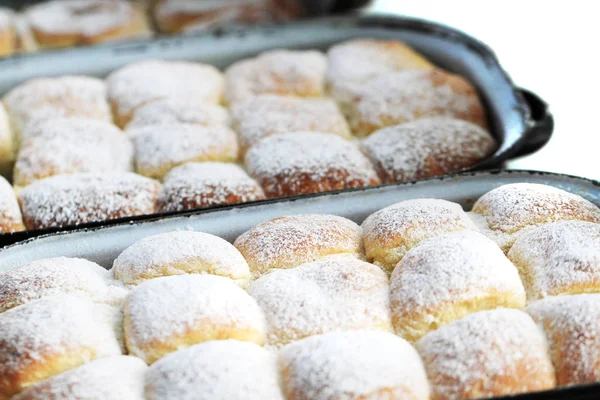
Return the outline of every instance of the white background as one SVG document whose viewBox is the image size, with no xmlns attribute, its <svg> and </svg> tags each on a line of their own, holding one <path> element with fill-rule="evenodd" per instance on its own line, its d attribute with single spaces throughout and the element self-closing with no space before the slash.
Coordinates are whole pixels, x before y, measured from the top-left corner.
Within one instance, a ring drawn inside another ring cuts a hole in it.
<svg viewBox="0 0 600 400">
<path fill-rule="evenodd" d="M 502 1 L 470 0 L 375 0 L 370 11 L 395 13 L 437 21 L 461 30 L 481 40 L 494 49 L 501 63 L 517 85 L 535 92 L 549 103 L 555 118 L 555 129 L 553 137 L 548 145 L 536 154 L 511 162 L 509 167 L 567 173 L 600 180 L 600 123 L 600 64 L 596 61 L 600 52 L 600 32 L 596 7 L 599 3 L 593 0 L 558 1 L 554 0 L 506 0 Z"/>
</svg>

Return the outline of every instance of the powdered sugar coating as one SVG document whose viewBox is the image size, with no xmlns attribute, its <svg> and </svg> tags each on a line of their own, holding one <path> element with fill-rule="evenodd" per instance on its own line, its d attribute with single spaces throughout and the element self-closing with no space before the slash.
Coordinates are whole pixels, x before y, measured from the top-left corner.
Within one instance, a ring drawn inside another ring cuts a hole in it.
<svg viewBox="0 0 600 400">
<path fill-rule="evenodd" d="M 140 357 L 151 364 L 168 353 L 205 341 L 219 339 L 235 339 L 262 344 L 264 340 L 265 328 L 264 317 L 256 301 L 230 279 L 212 275 L 184 275 L 156 278 L 148 281 L 133 289 L 125 305 L 125 337 L 129 353 Z"/>
<path fill-rule="evenodd" d="M 600 223 L 600 209 L 592 203 L 578 195 L 548 185 L 525 183 L 516 183 L 501 186 L 483 195 L 477 200 L 472 209 L 475 220 L 479 220 L 478 225 L 482 227 L 482 231 L 499 244 L 504 251 L 508 251 L 516 239 L 516 234 L 525 229 L 530 229 L 543 224 L 565 220 L 579 220 Z"/>
<path fill-rule="evenodd" d="M 236 399 L 259 400 L 284 400 L 279 385 L 279 373 L 274 355 L 255 344 L 234 340 L 216 340 L 196 345 L 168 355 L 151 366 L 146 377 L 146 392 L 148 400 L 229 400 Z"/>
<path fill-rule="evenodd" d="M 344 102 L 350 100 L 354 92 L 368 81 L 384 74 L 404 70 L 429 70 L 435 67 L 430 62 L 403 42 L 393 40 L 371 39 L 352 39 L 331 47 L 327 54 L 328 58 L 327 79 L 330 91 L 336 100 Z"/>
<path fill-rule="evenodd" d="M 525 308 L 526 300 L 525 292 L 517 270 L 505 256 L 496 244 L 478 232 L 469 231 L 450 233 L 426 239 L 408 251 L 395 268 L 391 276 L 391 297 L 392 319 L 397 334 L 412 342 L 417 340 L 430 331 L 474 312 L 501 307 Z"/>
<path fill-rule="evenodd" d="M 583 293 L 600 292 L 600 224 L 581 221 L 560 221 L 554 223 L 546 224 L 520 234 L 508 253 L 509 259 L 519 268 L 521 276 L 528 293 L 528 299 L 531 301 L 548 296 Z"/>
<path fill-rule="evenodd" d="M 23 213 L 26 226 L 30 229 L 64 226 L 153 213 L 160 188 L 160 184 L 153 180 L 131 173 L 119 174 L 85 174 L 61 175 L 38 181 L 19 192 L 19 200 Z"/>
<path fill-rule="evenodd" d="M 375 185 L 381 183 L 368 159 L 362 154 L 354 144 L 336 135 L 317 132 L 297 132 L 267 137 L 259 142 L 248 151 L 245 158 L 245 163 L 251 176 L 259 182 L 268 197 L 276 197 L 314 193 Z"/>
<path fill-rule="evenodd" d="M 7 93 L 4 98 L 5 105 L 18 135 L 26 128 L 29 123 L 62 117 L 75 117 L 86 118 L 108 122 L 113 121 L 109 105 L 106 99 L 106 84 L 98 78 L 83 76 L 72 76 L 68 75 L 54 78 L 41 78 L 33 79 L 19 85 Z"/>
<path fill-rule="evenodd" d="M 484 109 L 473 86 L 461 77 L 439 70 L 415 70 L 390 73 L 371 80 L 355 93 L 350 108 L 349 122 L 354 134 L 361 136 L 367 136 L 376 130 L 422 118 L 444 116 L 468 121 L 483 127 L 487 126 Z"/>
<path fill-rule="evenodd" d="M 177 123 L 196 124 L 205 126 L 216 125 L 229 125 L 229 116 L 226 109 L 218 105 L 192 99 L 170 98 L 166 98 L 148 103 L 136 109 L 132 119 L 127 125 L 128 130 L 152 125 L 156 125 Z"/>
<path fill-rule="evenodd" d="M 324 333 L 343 330 L 377 329 L 391 331 L 390 305 L 388 281 L 386 274 L 374 265 L 366 263 L 348 255 L 337 255 L 285 270 L 274 270 L 250 284 L 247 291 L 258 303 L 264 311 L 267 323 L 267 344 L 276 347 L 307 337 Z"/>
<path fill-rule="evenodd" d="M 303 97 L 321 97 L 324 93 L 324 85 L 326 69 L 326 59 L 323 53 L 312 50 L 304 51 L 294 50 L 273 50 L 262 53 L 257 57 L 236 62 L 227 69 L 225 75 L 225 90 L 224 97 L 226 102 L 230 104 L 246 100 L 257 95 L 264 94 L 289 95 Z"/>
<path fill-rule="evenodd" d="M 404 340 L 390 333 L 375 331 L 349 331 L 331 333 L 307 338 L 289 345 L 282 349 L 279 356 L 283 371 L 284 390 L 289 398 L 301 400 L 405 399 L 429 400 L 429 386 L 422 362 L 414 348 Z"/>
<path fill-rule="evenodd" d="M 552 297 L 537 301 L 531 305 L 526 310 L 545 332 L 549 342 L 553 361 L 557 375 L 558 385 L 566 385 L 592 383 L 600 380 L 600 294 L 582 294 L 580 295 Z"/>
<path fill-rule="evenodd" d="M 69 399 L 76 400 L 80 399 L 93 400 L 115 399 L 124 400 L 144 400 L 144 378 L 148 367 L 141 359 L 130 356 L 116 356 L 99 359 L 74 369 L 68 371 L 33 386 L 29 388 L 12 398 L 12 400 L 60 400 Z"/>
<path fill-rule="evenodd" d="M 290 268 L 328 256 L 338 254 L 349 254 L 358 258 L 362 256 L 361 236 L 361 228 L 353 222 L 345 218 L 332 215 L 320 214 L 301 214 L 277 218 L 261 223 L 239 236 L 233 244 L 239 250 L 249 264 L 252 273 L 256 278 L 274 268 Z"/>
<path fill-rule="evenodd" d="M 127 137 L 117 128 L 113 125 L 105 122 L 79 118 L 58 118 L 31 125 L 23 134 L 26 138 L 18 155 L 14 171 L 14 185 L 24 187 L 37 180 L 60 174 L 126 172 L 132 169 L 133 149 Z"/>
<path fill-rule="evenodd" d="M 251 277 L 248 264 L 236 248 L 228 242 L 216 236 L 202 232 L 180 231 L 150 236 L 135 243 L 123 251 L 114 262 L 112 271 L 116 279 L 128 285 L 137 285 L 147 280 L 163 276 L 193 274 L 210 274 L 228 277 L 243 287 Z"/>
<path fill-rule="evenodd" d="M 19 306 L 34 300 L 60 294 L 70 294 L 75 296 L 88 298 L 94 301 L 116 305 L 122 302 L 127 294 L 127 290 L 112 280 L 109 272 L 97 264 L 80 258 L 58 257 L 38 260 L 18 267 L 0 274 L 0 312 L 6 311 L 14 307 Z"/>
<path fill-rule="evenodd" d="M 24 228 L 21 212 L 13 188 L 4 177 L 0 176 L 0 234 L 3 233 L 13 232 L 23 230 Z"/>
<path fill-rule="evenodd" d="M 0 7 L 0 33 L 2 33 L 6 30 L 10 28 L 13 24 L 14 12 L 8 8 L 2 7 Z"/>
<path fill-rule="evenodd" d="M 478 126 L 469 122 L 450 118 L 439 117 L 422 119 L 379 130 L 375 132 L 362 143 L 363 150 L 372 162 L 383 182 L 388 183 L 410 181 L 454 172 L 471 167 L 493 153 L 497 146 L 495 139 L 486 131 Z"/>
<path fill-rule="evenodd" d="M 231 163 L 209 162 L 201 163 L 187 163 L 171 170 L 165 178 L 162 192 L 159 197 L 159 209 L 163 212 L 180 211 L 229 204 L 248 202 L 265 199 L 265 195 L 262 189 L 240 166 Z"/>
<path fill-rule="evenodd" d="M 151 59 L 130 64 L 112 73 L 107 79 L 108 97 L 113 107 L 119 126 L 124 127 L 130 119 L 136 108 L 153 101 L 167 98 L 176 99 L 190 99 L 195 102 L 219 103 L 222 96 L 224 82 L 222 74 L 212 65 L 180 61 L 171 61 Z"/>
<path fill-rule="evenodd" d="M 244 151 L 265 137 L 274 135 L 294 132 L 313 131 L 335 134 L 345 138 L 350 138 L 350 132 L 348 126 L 337 105 L 331 99 L 317 98 L 300 98 L 289 96 L 261 95 L 241 103 L 233 108 L 234 129 L 238 132 L 240 147 Z"/>
<path fill-rule="evenodd" d="M 190 161 L 216 161 L 235 162 L 238 157 L 238 145 L 235 133 L 225 126 L 204 126 L 188 124 L 166 124 L 145 127 L 128 131 L 132 138 L 136 153 L 136 168 L 139 173 L 153 178 L 162 179 L 172 168 Z"/>
<path fill-rule="evenodd" d="M 522 311 L 511 309 L 499 309 L 475 313 L 432 332 L 419 341 L 416 346 L 423 360 L 432 388 L 432 399 L 455 399 L 489 397 L 537 391 L 555 387 L 555 376 L 545 339 L 532 319 Z"/>
<path fill-rule="evenodd" d="M 59 295 L 40 299 L 12 309 L 0 314 L 0 375 L 3 379 L 0 383 L 0 395 L 9 397 L 27 386 L 98 358 L 120 355 L 121 351 L 113 327 L 113 321 L 106 320 L 106 309 L 112 307 L 93 303 L 85 298 L 63 295 Z"/>
<path fill-rule="evenodd" d="M 363 240 L 366 256 L 368 261 L 380 266 L 390 272 L 408 251 L 418 243 L 425 239 L 451 232 L 467 230 L 478 230 L 458 204 L 439 199 L 414 199 L 400 202 L 387 207 L 370 215 L 362 224 L 363 234 Z"/>
</svg>

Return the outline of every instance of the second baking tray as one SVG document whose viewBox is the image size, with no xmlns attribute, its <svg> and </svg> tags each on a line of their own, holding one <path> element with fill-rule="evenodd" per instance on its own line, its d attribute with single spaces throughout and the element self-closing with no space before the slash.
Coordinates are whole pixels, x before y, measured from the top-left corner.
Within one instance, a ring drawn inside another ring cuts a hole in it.
<svg viewBox="0 0 600 400">
<path fill-rule="evenodd" d="M 459 203 L 468 210 L 479 196 L 501 185 L 518 182 L 540 183 L 557 187 L 580 195 L 600 206 L 600 183 L 564 175 L 523 171 L 504 171 L 499 173 L 486 172 L 468 173 L 450 177 L 432 179 L 415 183 L 389 185 L 385 187 L 360 189 L 336 194 L 318 194 L 301 198 L 251 205 L 196 212 L 185 216 L 175 216 L 154 221 L 139 222 L 127 225 L 78 230 L 74 232 L 54 234 L 34 239 L 0 250 L 0 272 L 37 259 L 60 256 L 81 257 L 98 263 L 106 268 L 110 268 L 114 259 L 128 246 L 147 236 L 177 230 L 193 230 L 206 232 L 220 236 L 231 242 L 240 234 L 261 222 L 280 216 L 307 213 L 328 213 L 346 217 L 360 223 L 371 213 L 399 201 L 417 198 L 439 198 Z M 581 386 L 562 388 L 549 391 L 504 397 L 503 399 L 525 400 L 596 399 L 600 396 L 600 383 Z"/>
<path fill-rule="evenodd" d="M 67 49 L 0 60 L 0 95 L 21 83 L 37 77 L 70 74 L 83 74 L 103 77 L 123 65 L 148 58 L 201 61 L 223 68 L 237 60 L 254 56 L 263 51 L 276 48 L 307 49 L 326 49 L 334 44 L 354 38 L 376 38 L 395 39 L 404 41 L 442 67 L 467 78 L 476 86 L 487 108 L 490 128 L 500 145 L 494 154 L 477 165 L 472 169 L 488 169 L 502 166 L 507 160 L 536 151 L 549 141 L 553 128 L 553 118 L 546 103 L 530 92 L 516 87 L 502 67 L 491 49 L 477 40 L 457 30 L 438 24 L 417 19 L 385 16 L 338 16 L 271 26 L 218 30 L 187 36 L 172 37 L 121 44 L 103 45 L 92 48 Z M 49 232 L 45 230 L 0 235 L 0 246 Z"/>
</svg>

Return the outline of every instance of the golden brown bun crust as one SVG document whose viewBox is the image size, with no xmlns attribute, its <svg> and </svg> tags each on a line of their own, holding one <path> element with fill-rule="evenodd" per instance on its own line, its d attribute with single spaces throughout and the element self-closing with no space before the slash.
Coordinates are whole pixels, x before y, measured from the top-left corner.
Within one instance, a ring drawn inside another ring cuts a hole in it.
<svg viewBox="0 0 600 400">
<path fill-rule="evenodd" d="M 17 40 L 13 23 L 14 15 L 12 11 L 6 8 L 0 6 L 0 58 L 11 55 L 15 50 Z"/>
<path fill-rule="evenodd" d="M 1 175 L 0 177 L 0 234 L 14 232 L 24 230 L 24 226 L 20 208 L 12 187 Z"/>
</svg>

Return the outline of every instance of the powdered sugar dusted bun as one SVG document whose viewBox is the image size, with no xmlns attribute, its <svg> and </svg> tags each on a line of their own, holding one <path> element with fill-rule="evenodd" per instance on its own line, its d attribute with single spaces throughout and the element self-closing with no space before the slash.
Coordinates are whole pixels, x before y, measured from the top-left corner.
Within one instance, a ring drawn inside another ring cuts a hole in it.
<svg viewBox="0 0 600 400">
<path fill-rule="evenodd" d="M 14 28 L 15 20 L 15 16 L 13 11 L 9 9 L 4 7 L 0 7 L 0 57 L 11 55 L 15 51 L 17 39 L 15 33 L 15 26 Z"/>
<path fill-rule="evenodd" d="M 94 301 L 116 305 L 120 304 L 127 294 L 127 290 L 122 287 L 112 280 L 109 272 L 97 264 L 83 259 L 75 258 L 58 257 L 39 260 L 26 264 L 0 274 L 0 312 L 6 311 L 14 307 L 22 305 L 34 300 L 60 294 L 68 294 L 88 298 Z"/>
<path fill-rule="evenodd" d="M 580 295 L 551 297 L 535 302 L 527 308 L 527 311 L 545 332 L 549 343 L 553 362 L 556 370 L 558 385 L 567 385 L 591 383 L 600 381 L 600 294 L 581 294 Z"/>
<path fill-rule="evenodd" d="M 416 341 L 431 331 L 475 312 L 502 307 L 524 309 L 526 302 L 525 291 L 516 268 L 506 257 L 496 244 L 478 232 L 470 231 L 462 231 L 429 238 L 424 240 L 408 251 L 395 268 L 391 276 L 391 297 L 392 319 L 396 333 L 411 342 Z"/>
<path fill-rule="evenodd" d="M 264 199 L 265 195 L 261 187 L 239 166 L 232 163 L 209 162 L 201 163 L 188 163 L 173 169 L 165 177 L 163 189 L 159 197 L 159 210 L 163 212 L 179 211 L 260 200 Z"/>
<path fill-rule="evenodd" d="M 106 98 L 106 84 L 98 78 L 83 76 L 68 76 L 33 79 L 19 85 L 7 93 L 3 99 L 16 133 L 19 136 L 29 123 L 62 117 L 80 117 L 108 122 L 112 121 L 111 111 Z"/>
<path fill-rule="evenodd" d="M 354 144 L 336 135 L 317 132 L 297 132 L 268 137 L 260 141 L 247 152 L 245 159 L 245 163 L 251 176 L 259 182 L 268 197 L 279 197 L 322 192 L 375 185 L 381 183 L 368 159 L 362 154 Z"/>
<path fill-rule="evenodd" d="M 349 107 L 349 122 L 354 134 L 361 136 L 367 136 L 378 129 L 403 123 L 422 118 L 445 116 L 468 121 L 485 128 L 487 124 L 484 108 L 478 97 L 476 89 L 462 77 L 437 70 L 405 71 L 386 74 L 371 80 L 354 93 L 353 99 Z"/>
<path fill-rule="evenodd" d="M 120 0 L 107 1 L 103 0 L 55 0 L 30 7 L 25 14 L 28 23 L 38 44 L 43 47 L 64 47 L 94 44 L 125 37 L 136 36 L 142 30 L 146 28 L 136 13 L 135 9 L 131 3 Z"/>
<path fill-rule="evenodd" d="M 106 309 L 112 307 L 93 303 L 85 298 L 63 295 L 40 299 L 12 309 L 0 314 L 0 393 L 0 398 L 6 398 L 35 383 L 51 377 L 95 359 L 122 354 L 113 327 L 113 321 L 108 319 Z"/>
<path fill-rule="evenodd" d="M 280 217 L 262 223 L 239 236 L 233 244 L 241 253 L 247 261 L 254 276 L 260 276 L 275 268 L 287 269 L 331 255 L 346 254 L 361 258 L 363 254 L 361 243 L 361 228 L 353 222 L 345 218 L 332 215 L 316 214 L 302 214 L 298 215 Z"/>
<path fill-rule="evenodd" d="M 137 108 L 153 101 L 165 99 L 191 99 L 192 102 L 197 103 L 202 101 L 215 104 L 220 102 L 224 83 L 222 74 L 212 65 L 180 61 L 150 60 L 144 60 L 123 67 L 112 73 L 107 79 L 108 98 L 111 104 L 117 124 L 121 127 L 125 127 L 132 117 Z"/>
<path fill-rule="evenodd" d="M 304 51 L 294 50 L 272 50 L 261 54 L 257 57 L 236 62 L 227 69 L 225 75 L 225 88 L 224 97 L 226 102 L 230 104 L 241 102 L 257 95 L 264 94 L 287 95 L 302 97 L 323 97 L 326 68 L 326 57 L 322 53 L 312 50 Z"/>
<path fill-rule="evenodd" d="M 132 138 L 136 154 L 136 171 L 143 175 L 158 179 L 162 179 L 174 167 L 193 161 L 212 161 L 235 162 L 238 157 L 238 149 L 237 138 L 234 132 L 225 126 L 202 126 L 198 125 L 174 123 L 175 124 L 154 125 L 128 131 Z"/>
<path fill-rule="evenodd" d="M 546 390 L 554 388 L 556 384 L 554 371 L 545 338 L 532 319 L 522 311 L 511 309 L 498 309 L 479 312 L 444 326 L 421 339 L 416 346 L 424 362 L 428 377 L 432 387 L 432 400 L 481 398 Z"/>
<path fill-rule="evenodd" d="M 422 119 L 382 129 L 375 132 L 361 143 L 364 152 L 372 162 L 383 182 L 388 183 L 416 180 L 445 174 L 471 167 L 492 154 L 497 146 L 495 139 L 486 131 L 480 127 L 469 122 L 450 118 L 439 117 Z"/>
<path fill-rule="evenodd" d="M 375 331 L 349 331 L 331 333 L 307 338 L 289 345 L 282 349 L 279 357 L 283 372 L 283 382 L 284 390 L 288 398 L 298 400 L 355 399 L 402 399 L 429 400 L 429 386 L 422 362 L 414 348 L 404 340 L 390 333 Z"/>
<path fill-rule="evenodd" d="M 233 111 L 234 129 L 238 132 L 240 144 L 243 154 L 250 147 L 265 137 L 280 134 L 293 132 L 312 131 L 335 134 L 345 138 L 350 138 L 350 132 L 348 126 L 337 105 L 331 99 L 305 98 L 300 98 L 289 96 L 261 95 L 237 105 Z"/>
<path fill-rule="evenodd" d="M 203 125 L 203 126 L 218 125 L 229 125 L 229 116 L 227 110 L 221 106 L 191 99 L 171 98 L 154 101 L 146 104 L 136 109 L 132 119 L 127 125 L 127 130 L 153 125 L 180 123 Z"/>
<path fill-rule="evenodd" d="M 126 344 L 130 354 L 138 356 L 150 364 L 171 352 L 203 342 L 218 339 L 234 339 L 263 344 L 265 335 L 265 325 L 263 313 L 254 299 L 228 278 L 211 275 L 184 275 L 158 278 L 150 280 L 133 289 L 126 302 L 124 311 L 125 315 L 124 326 Z"/>
<path fill-rule="evenodd" d="M 59 118 L 32 125 L 24 132 L 25 139 L 15 165 L 13 182 L 15 186 L 24 187 L 38 180 L 59 174 L 124 172 L 132 169 L 133 149 L 127 137 L 115 126 L 107 122 L 78 118 Z"/>
<path fill-rule="evenodd" d="M 474 205 L 471 214 L 482 231 L 499 244 L 506 253 L 514 242 L 519 231 L 547 223 L 565 220 L 577 220 L 600 223 L 600 209 L 592 203 L 578 195 L 547 185 L 526 183 L 516 183 L 501 186 L 481 196 Z"/>
<path fill-rule="evenodd" d="M 530 301 L 549 296 L 596 292 L 600 292 L 600 224 L 580 221 L 562 221 L 543 225 L 520 235 L 513 245 L 508 253 L 508 258 L 518 267 Z"/>
<path fill-rule="evenodd" d="M 19 231 L 23 230 L 24 228 L 21 212 L 12 186 L 0 175 L 0 234 Z"/>
<path fill-rule="evenodd" d="M 408 251 L 424 239 L 441 235 L 451 232 L 470 230 L 476 230 L 475 226 L 458 204 L 438 199 L 414 199 L 400 202 L 387 207 L 370 215 L 362 224 L 363 234 L 363 241 L 367 260 L 381 267 L 390 273 Z"/>
<path fill-rule="evenodd" d="M 372 79 L 388 73 L 407 70 L 430 70 L 436 67 L 426 59 L 426 58 L 401 41 L 377 39 L 354 39 L 336 45 L 330 48 L 327 54 L 328 58 L 327 79 L 328 88 L 333 97 L 344 104 L 349 102 L 356 90 Z"/>
<path fill-rule="evenodd" d="M 287 270 L 274 270 L 250 284 L 247 292 L 255 298 L 265 314 L 267 325 L 267 345 L 278 347 L 306 337 L 334 331 L 347 330 L 374 329 L 392 331 L 388 279 L 385 273 L 375 266 L 359 260 L 349 255 L 339 255 L 304 264 Z"/>
<path fill-rule="evenodd" d="M 85 174 L 61 175 L 45 179 L 37 182 L 20 191 L 19 199 L 25 223 L 28 229 L 35 229 L 65 226 L 154 213 L 156 202 L 160 189 L 160 184 L 153 180 L 131 173 L 119 174 Z"/>
<path fill-rule="evenodd" d="M 237 399 L 260 400 L 284 400 L 279 385 L 279 373 L 274 355 L 256 344 L 234 340 L 215 340 L 199 344 L 170 354 L 151 366 L 146 377 L 146 394 L 148 400 L 226 400 Z"/>
<path fill-rule="evenodd" d="M 114 262 L 112 270 L 116 279 L 128 285 L 136 285 L 158 277 L 174 275 L 197 274 L 209 274 L 227 277 L 244 287 L 251 277 L 248 264 L 236 248 L 228 242 L 216 236 L 200 232 L 182 231 L 167 233 L 151 236 L 141 240 L 130 246 L 121 253 Z"/>
<path fill-rule="evenodd" d="M 144 400 L 144 384 L 145 374 L 148 369 L 146 364 L 141 359 L 131 356 L 117 356 L 99 359 L 68 371 L 32 386 L 15 396 L 11 400 L 62 400 L 66 399 L 75 400 L 100 399 Z"/>
<path fill-rule="evenodd" d="M 0 175 L 9 175 L 15 158 L 14 137 L 7 113 L 1 101 L 0 104 Z"/>
</svg>

